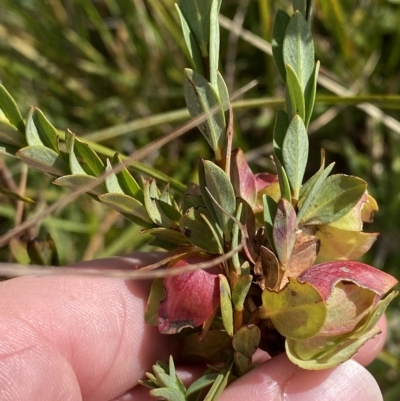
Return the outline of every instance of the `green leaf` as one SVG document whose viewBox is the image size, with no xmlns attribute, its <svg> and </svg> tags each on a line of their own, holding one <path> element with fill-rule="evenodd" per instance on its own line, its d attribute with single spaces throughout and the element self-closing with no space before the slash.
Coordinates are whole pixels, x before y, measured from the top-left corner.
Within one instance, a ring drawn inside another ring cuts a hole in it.
<svg viewBox="0 0 400 401">
<path fill-rule="evenodd" d="M 168 205 L 158 199 L 156 183 L 152 178 L 144 182 L 144 204 L 147 211 L 148 215 L 153 222 L 159 226 L 173 229 L 177 227 L 177 223 L 169 217 L 165 210 Z"/>
<path fill-rule="evenodd" d="M 252 366 L 251 361 L 251 359 L 241 353 L 235 350 L 234 355 L 235 370 L 238 376 L 242 376 L 244 375 L 251 370 Z"/>
<path fill-rule="evenodd" d="M 308 83 L 304 94 L 305 102 L 305 112 L 306 112 L 304 121 L 306 128 L 309 125 L 314 107 L 315 100 L 316 94 L 317 82 L 320 65 L 319 60 L 315 65 L 314 71 Z"/>
<path fill-rule="evenodd" d="M 69 169 L 63 158 L 53 150 L 46 147 L 41 144 L 37 145 L 33 145 L 25 147 L 19 150 L 16 154 L 16 156 L 29 165 L 41 171 L 47 172 L 47 173 L 58 176 L 69 173 Z"/>
<path fill-rule="evenodd" d="M 95 151 L 86 143 L 82 141 L 75 137 L 74 144 L 74 150 L 77 158 L 81 160 L 82 166 L 86 173 L 90 175 L 97 176 L 101 175 L 104 171 L 104 167 L 103 163 Z"/>
<path fill-rule="evenodd" d="M 290 276 L 287 285 L 278 292 L 272 291 L 265 289 L 262 294 L 262 306 L 260 310 L 260 314 L 263 319 L 270 318 L 276 329 L 285 337 L 298 340 L 310 338 L 319 332 L 325 322 L 326 316 L 326 307 L 322 297 L 318 291 L 310 283 L 301 283 Z"/>
<path fill-rule="evenodd" d="M 299 200 L 297 205 L 298 207 L 297 221 L 302 223 L 304 213 L 306 212 L 314 198 L 320 190 L 321 186 L 329 175 L 335 164 L 336 163 L 331 163 L 325 170 L 322 165 L 318 172 L 311 177 L 301 188 Z"/>
<path fill-rule="evenodd" d="M 276 158 L 278 158 L 282 165 L 283 161 L 282 152 L 283 142 L 286 135 L 287 130 L 289 126 L 289 120 L 288 116 L 286 112 L 282 110 L 278 110 L 276 115 L 276 119 L 274 129 L 273 138 L 274 154 Z"/>
<path fill-rule="evenodd" d="M 87 175 L 87 173 L 83 168 L 79 162 L 75 154 L 74 148 L 75 146 L 75 134 L 69 131 L 67 131 L 65 135 L 66 142 L 68 154 L 69 156 L 69 164 L 71 172 L 74 175 Z"/>
<path fill-rule="evenodd" d="M 305 369 L 319 370 L 333 367 L 350 359 L 358 351 L 361 346 L 381 332 L 377 322 L 382 316 L 390 302 L 399 294 L 395 290 L 383 299 L 379 301 L 364 324 L 352 332 L 346 335 L 338 336 L 330 341 L 324 352 L 320 352 L 310 359 L 305 360 L 298 355 L 296 350 L 302 342 L 291 340 L 286 340 L 286 351 L 290 360 L 297 365 Z"/>
<path fill-rule="evenodd" d="M 290 202 L 283 198 L 282 198 L 278 204 L 277 210 L 274 221 L 272 234 L 274 247 L 278 258 L 282 266 L 287 266 L 290 259 L 295 241 L 295 235 L 297 227 L 296 220 L 296 214 L 294 209 Z"/>
<path fill-rule="evenodd" d="M 218 375 L 211 388 L 207 394 L 203 401 L 216 401 L 228 384 L 232 369 L 233 365 L 233 362 L 229 363 L 230 362 L 226 362 L 225 365 Z"/>
<path fill-rule="evenodd" d="M 355 206 L 366 191 L 367 185 L 363 180 L 357 177 L 338 174 L 329 177 L 325 180 L 301 218 L 302 224 L 328 224 L 339 219 Z"/>
<path fill-rule="evenodd" d="M 203 57 L 208 57 L 208 44 L 210 40 L 210 17 L 212 4 L 214 0 L 193 0 L 189 1 L 185 0 L 179 0 L 178 3 L 181 11 L 195 37 L 201 51 Z"/>
<path fill-rule="evenodd" d="M 171 229 L 160 227 L 156 227 L 158 228 L 154 228 L 146 229 L 141 231 L 142 234 L 150 234 L 162 241 L 174 245 L 188 245 L 188 241 L 186 237 L 179 231 Z"/>
<path fill-rule="evenodd" d="M 147 223 L 152 223 L 152 220 L 150 219 L 145 207 L 139 201 L 128 195 L 121 193 L 114 192 L 110 193 L 104 193 L 98 196 L 99 200 L 104 204 L 122 213 L 130 214 L 135 216 Z"/>
<path fill-rule="evenodd" d="M 285 63 L 283 57 L 283 47 L 286 29 L 290 21 L 290 18 L 288 14 L 282 10 L 278 10 L 275 19 L 272 34 L 272 50 L 275 63 L 283 81 L 286 82 L 286 74 Z"/>
<path fill-rule="evenodd" d="M 188 388 L 186 392 L 186 398 L 187 398 L 192 395 L 213 384 L 218 375 L 218 373 L 211 373 L 202 376 L 198 379 L 193 382 Z"/>
<path fill-rule="evenodd" d="M 105 184 L 108 192 L 111 193 L 118 193 L 122 194 L 124 193 L 122 189 L 119 184 L 117 176 L 112 172 L 112 166 L 109 160 L 110 159 L 107 159 L 106 164 L 106 170 L 108 174 L 105 180 Z"/>
<path fill-rule="evenodd" d="M 203 75 L 203 69 L 202 62 L 201 51 L 198 44 L 196 39 L 187 22 L 178 4 L 174 3 L 176 8 L 179 16 L 184 39 L 194 66 L 196 71 Z"/>
<path fill-rule="evenodd" d="M 289 118 L 293 118 L 297 113 L 304 122 L 305 119 L 305 101 L 302 89 L 298 78 L 293 68 L 288 64 L 286 64 L 286 81 L 290 103 L 291 104 L 290 108 L 288 107 Z"/>
<path fill-rule="evenodd" d="M 266 195 L 263 195 L 263 201 L 264 209 L 263 213 L 264 219 L 265 234 L 268 241 L 271 246 L 274 247 L 273 242 L 273 226 L 277 210 L 278 205 L 277 204 L 272 198 Z"/>
<path fill-rule="evenodd" d="M 208 252 L 214 254 L 223 254 L 221 233 L 212 229 L 211 223 L 207 225 L 206 221 L 210 222 L 210 215 L 207 219 L 208 214 L 206 209 L 198 208 L 190 208 L 181 218 L 179 224 L 182 232 L 191 243 Z"/>
<path fill-rule="evenodd" d="M 37 129 L 38 134 L 43 144 L 58 153 L 59 152 L 58 145 L 58 134 L 55 128 L 48 120 L 40 110 L 36 108 L 33 108 L 32 111 L 28 117 L 27 124 L 28 126 L 30 118 L 33 118 L 34 124 Z M 35 127 L 30 127 L 33 129 Z"/>
<path fill-rule="evenodd" d="M 211 4 L 211 8 L 209 16 L 210 21 L 209 51 L 210 84 L 217 90 L 217 93 L 219 88 L 218 83 L 218 66 L 219 62 L 220 42 L 220 36 L 218 16 L 222 0 L 212 0 Z M 208 16 L 203 16 L 207 18 Z M 206 2 L 205 0 L 201 1 Z"/>
<path fill-rule="evenodd" d="M 234 335 L 232 341 L 232 345 L 234 349 L 244 355 L 248 358 L 251 358 L 257 350 L 261 337 L 261 333 L 259 327 L 255 325 L 245 325 L 238 329 Z"/>
<path fill-rule="evenodd" d="M 292 196 L 289 181 L 286 172 L 280 161 L 276 156 L 274 159 L 276 165 L 278 178 L 279 182 L 279 185 L 281 193 L 281 197 L 289 201 L 291 201 Z"/>
<path fill-rule="evenodd" d="M 229 109 L 230 102 L 229 93 L 225 82 L 223 77 L 222 76 L 218 70 L 217 75 L 217 85 L 219 97 L 221 103 L 223 107 L 223 110 L 226 111 Z"/>
<path fill-rule="evenodd" d="M 220 302 L 221 314 L 224 327 L 228 335 L 233 336 L 233 310 L 232 306 L 230 286 L 226 276 L 220 274 L 218 275 L 220 282 Z"/>
<path fill-rule="evenodd" d="M 53 181 L 54 184 L 60 186 L 68 188 L 74 190 L 81 189 L 82 187 L 86 187 L 91 184 L 98 179 L 95 177 L 83 174 L 77 174 L 75 175 L 69 175 L 63 176 Z M 92 194 L 97 195 L 97 196 L 101 194 L 106 192 L 106 189 L 103 183 L 98 183 L 95 187 L 85 192 Z"/>
<path fill-rule="evenodd" d="M 0 148 L 3 147 L 5 152 L 12 154 L 16 153 L 20 148 L 27 146 L 27 143 L 23 134 L 21 134 L 19 130 L 7 121 L 0 121 Z"/>
<path fill-rule="evenodd" d="M 231 249 L 233 250 L 239 246 L 241 232 L 239 224 L 234 223 L 232 231 L 231 244 Z M 234 268 L 236 272 L 240 275 L 240 263 L 239 254 L 237 251 L 232 257 L 231 259 L 233 268 Z M 239 222 L 242 214 L 243 204 L 241 200 L 238 204 L 238 205 L 235 218 L 236 218 Z"/>
<path fill-rule="evenodd" d="M 236 284 L 232 292 L 232 303 L 236 311 L 242 311 L 244 308 L 244 303 L 249 290 L 253 279 L 252 275 L 247 275 L 241 277 Z"/>
<path fill-rule="evenodd" d="M 0 193 L 11 199 L 15 200 L 16 201 L 21 201 L 29 203 L 35 203 L 35 201 L 30 198 L 17 193 L 9 190 L 6 188 L 0 185 Z"/>
<path fill-rule="evenodd" d="M 160 302 L 165 298 L 165 291 L 163 287 L 163 278 L 158 278 L 153 281 L 151 287 L 150 292 L 145 311 L 145 322 L 150 325 L 154 326 L 158 326 L 158 311 Z"/>
<path fill-rule="evenodd" d="M 183 393 L 180 390 L 172 388 L 162 387 L 164 388 L 159 388 L 151 390 L 149 392 L 151 396 L 157 397 L 161 397 L 161 398 L 166 400 L 167 401 L 185 401 L 185 397 Z"/>
<path fill-rule="evenodd" d="M 236 205 L 236 199 L 233 187 L 225 172 L 219 167 L 211 161 L 205 160 L 203 162 L 206 186 L 215 200 L 221 208 L 214 204 L 212 205 L 219 224 L 222 229 L 226 239 L 231 239 L 231 232 L 233 225 L 233 220 L 225 214 L 229 213 L 231 215 L 235 213 Z M 225 213 L 220 209 L 222 208 L 226 212 Z"/>
<path fill-rule="evenodd" d="M 116 174 L 119 182 L 119 184 L 124 193 L 133 197 L 142 203 L 144 203 L 143 191 L 137 182 L 125 166 L 120 172 Z M 119 153 L 115 153 L 111 161 L 112 165 L 115 166 L 122 163 L 122 161 L 118 154 Z"/>
<path fill-rule="evenodd" d="M 292 195 L 294 199 L 298 199 L 301 186 L 305 171 L 308 158 L 309 146 L 307 133 L 302 119 L 297 115 L 295 115 L 289 125 L 283 144 L 282 149 L 283 165 L 289 182 L 292 189 Z"/>
<path fill-rule="evenodd" d="M 197 362 L 221 361 L 226 355 L 226 351 L 231 348 L 231 338 L 224 330 L 218 329 L 214 329 L 208 331 L 205 337 L 199 342 L 199 333 L 196 332 L 185 335 L 180 344 L 180 355 L 184 361 Z"/>
<path fill-rule="evenodd" d="M 225 117 L 221 102 L 216 90 L 206 79 L 196 72 L 190 69 L 185 69 L 185 78 L 184 88 L 186 104 L 190 114 L 193 117 L 197 117 L 205 113 L 209 113 L 214 106 L 218 107 L 214 112 L 206 117 L 205 121 L 199 124 L 198 127 L 214 152 L 220 151 L 224 147 L 226 134 L 225 129 Z"/>
<path fill-rule="evenodd" d="M 285 65 L 288 64 L 293 68 L 299 80 L 302 91 L 304 93 L 309 80 L 314 70 L 314 48 L 311 31 L 303 15 L 296 11 L 288 23 L 283 44 L 283 58 Z"/>
<path fill-rule="evenodd" d="M 16 127 L 21 134 L 25 134 L 25 124 L 23 120 L 22 116 L 15 101 L 5 87 L 0 83 L 0 108 L 3 112 L 11 124 Z"/>
<path fill-rule="evenodd" d="M 254 266 L 254 273 L 256 277 L 256 282 L 260 287 L 262 289 L 268 288 L 271 289 L 276 289 L 279 283 L 279 278 L 284 274 L 279 273 L 284 269 L 280 265 L 278 260 L 274 252 L 264 246 L 261 246 L 260 251 L 260 256 L 255 265 Z"/>
</svg>

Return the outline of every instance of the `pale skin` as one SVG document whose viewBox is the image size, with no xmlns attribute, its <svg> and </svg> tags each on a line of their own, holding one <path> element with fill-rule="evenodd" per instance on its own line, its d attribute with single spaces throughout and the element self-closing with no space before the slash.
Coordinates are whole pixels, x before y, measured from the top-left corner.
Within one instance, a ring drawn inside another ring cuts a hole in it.
<svg viewBox="0 0 400 401">
<path fill-rule="evenodd" d="M 171 336 L 159 334 L 156 328 L 144 324 L 144 309 L 149 288 L 149 281 L 132 281 L 103 277 L 63 276 L 42 277 L 22 277 L 0 282 L 0 401 L 139 401 L 156 400 L 148 396 L 148 390 L 136 384 L 158 359 L 166 361 L 171 353 L 175 353 L 177 344 Z M 341 401 L 382 401 L 382 395 L 375 380 L 362 365 L 366 365 L 374 359 L 384 344 L 386 325 L 383 319 L 380 323 L 383 333 L 366 344 L 353 359 L 336 368 L 323 371 L 304 371 L 290 363 L 283 354 L 263 362 L 255 369 L 228 387 L 220 398 L 221 401 L 259 400 L 264 401 L 337 401 L 339 395 Z M 148 263 L 159 256 L 136 254 L 130 258 L 116 258 L 80 263 L 80 267 L 108 267 L 128 269 L 135 265 Z M 182 378 L 187 384 L 202 371 L 203 367 L 189 369 L 182 367 L 178 370 Z"/>
</svg>

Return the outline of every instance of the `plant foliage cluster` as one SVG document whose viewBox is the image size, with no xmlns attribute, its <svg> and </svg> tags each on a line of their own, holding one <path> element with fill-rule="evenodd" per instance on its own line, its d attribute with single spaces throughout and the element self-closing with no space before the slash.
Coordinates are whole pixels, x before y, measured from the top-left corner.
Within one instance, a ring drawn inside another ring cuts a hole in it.
<svg viewBox="0 0 400 401">
<path fill-rule="evenodd" d="M 343 98 L 317 99 L 316 92 L 319 64 L 315 64 L 314 45 L 311 35 L 311 3 L 294 1 L 294 14 L 278 11 L 273 30 L 267 31 L 268 9 L 261 5 L 265 36 L 271 35 L 273 56 L 285 89 L 285 99 L 257 99 L 258 104 L 286 105 L 286 111 L 278 111 L 273 128 L 273 161 L 266 159 L 264 166 L 270 173 L 253 174 L 240 149 L 232 150 L 233 131 L 244 132 L 245 125 L 237 121 L 241 105 L 230 101 L 228 93 L 234 86 L 218 72 L 221 41 L 218 22 L 221 1 L 206 1 L 201 4 L 179 1 L 176 16 L 168 1 L 150 2 L 146 7 L 130 8 L 127 1 L 97 6 L 85 1 L 75 3 L 71 12 L 90 16 L 92 27 L 80 18 L 71 26 L 63 4 L 51 0 L 42 7 L 57 16 L 48 22 L 61 26 L 53 40 L 68 47 L 73 46 L 77 54 L 72 63 L 66 56 L 58 61 L 65 69 L 50 61 L 55 54 L 47 53 L 51 48 L 28 13 L 33 1 L 16 13 L 14 1 L 7 5 L 3 34 L 25 24 L 30 26 L 25 42 L 18 41 L 15 33 L 7 49 L 31 60 L 24 68 L 17 69 L 20 76 L 31 79 L 45 70 L 56 96 L 47 108 L 69 110 L 66 114 L 55 113 L 54 121 L 63 126 L 66 119 L 78 130 L 83 126 L 97 128 L 127 120 L 139 110 L 146 116 L 148 103 L 129 104 L 129 93 L 134 87 L 142 94 L 157 93 L 158 103 L 180 102 L 179 97 L 165 88 L 180 82 L 179 68 L 186 63 L 180 52 L 185 51 L 193 68 L 185 70 L 184 96 L 190 116 L 199 119 L 198 126 L 211 150 L 210 159 L 198 162 L 198 185 L 183 186 L 178 179 L 196 178 L 190 172 L 200 149 L 208 155 L 203 143 L 182 141 L 157 155 L 160 161 L 172 155 L 183 157 L 183 149 L 191 149 L 181 173 L 174 179 L 160 171 L 156 158 L 154 168 L 136 161 L 128 168 L 122 162 L 124 157 L 109 150 L 131 151 L 153 138 L 150 127 L 188 117 L 184 110 L 141 120 L 90 134 L 84 140 L 70 131 L 59 133 L 39 109 L 33 107 L 25 120 L 5 87 L 1 85 L 1 143 L 3 151 L 16 156 L 25 163 L 56 178 L 54 184 L 74 190 L 86 189 L 91 197 L 119 212 L 134 224 L 125 239 L 125 245 L 138 225 L 153 238 L 152 244 L 173 251 L 170 268 L 203 263 L 213 265 L 209 255 L 230 255 L 200 278 L 192 275 L 183 283 L 172 277 L 154 283 L 147 314 L 148 321 L 166 333 L 186 332 L 185 357 L 228 361 L 221 370 L 207 372 L 202 380 L 187 390 L 175 381 L 173 361 L 168 366 L 158 365 L 148 383 L 154 393 L 170 399 L 199 396 L 203 388 L 214 382 L 207 397 L 215 400 L 229 380 L 252 369 L 251 357 L 257 345 L 273 353 L 281 352 L 286 337 L 286 351 L 295 363 L 311 369 L 333 366 L 348 358 L 362 343 L 375 334 L 374 325 L 393 295 L 375 304 L 375 296 L 382 297 L 394 283 L 386 274 L 373 271 L 376 283 L 362 281 L 369 266 L 359 263 L 337 264 L 331 260 L 357 259 L 365 253 L 376 239 L 376 234 L 362 232 L 362 221 L 369 221 L 377 203 L 366 191 L 366 183 L 358 177 L 332 173 L 334 163 L 326 164 L 324 151 L 319 164 L 307 158 L 317 148 L 307 134 L 313 127 L 311 118 L 315 101 L 317 114 L 340 113 L 340 105 L 327 110 L 323 102 L 342 104 L 360 101 L 338 85 L 333 87 Z M 341 138 L 347 168 L 363 176 L 371 175 L 376 197 L 382 199 L 382 185 L 396 177 L 396 155 L 390 155 L 391 169 L 383 174 L 384 159 L 374 151 L 388 141 L 398 148 L 391 133 L 386 139 L 375 122 L 376 133 L 359 139 L 358 148 L 371 149 L 371 164 L 347 138 Z M 377 61 L 371 56 L 372 67 L 354 59 L 353 46 L 363 50 L 369 38 L 354 34 L 349 39 L 335 30 L 343 59 L 332 64 L 332 70 L 347 79 L 363 70 L 365 80 Z M 352 319 L 355 325 L 323 343 L 338 316 L 331 313 L 346 298 L 356 302 L 354 297 L 362 297 L 370 306 Z M 46 241 L 10 242 L 14 257 L 26 251 L 25 259 L 50 265 L 57 262 L 53 241 L 49 236 Z M 183 284 L 191 283 L 196 293 L 200 280 L 208 284 L 207 288 L 218 288 L 218 295 L 199 292 L 211 304 L 199 316 L 195 306 L 175 298 Z M 318 21 L 334 13 L 334 24 L 344 23 L 344 6 L 333 7 L 322 1 L 316 3 Z M 138 77 L 152 73 L 147 67 L 158 58 L 168 66 L 166 78 L 144 81 Z M 397 125 L 370 104 L 361 110 L 396 131 Z M 366 96 L 359 99 L 372 101 L 385 107 L 396 108 L 396 96 Z M 30 202 L 34 195 L 27 196 L 9 186 L 1 191 L 13 201 Z M 143 135 L 128 144 L 114 138 L 137 129 L 143 129 Z M 329 289 L 320 288 L 317 277 L 326 274 L 327 268 L 333 275 Z M 323 45 L 316 51 L 323 64 L 333 58 Z M 384 55 L 388 74 L 397 64 L 396 56 Z M 394 210 L 394 200 L 383 197 L 384 210 Z M 108 14 L 132 16 L 123 23 L 117 19 L 113 23 Z M 246 149 L 254 146 L 251 138 L 245 140 L 239 136 L 240 146 Z M 18 88 L 10 68 L 6 65 L 4 76 Z M 270 117 L 261 115 L 256 120 L 261 127 L 269 124 Z M 268 75 L 261 88 L 277 85 Z M 337 150 L 329 138 L 324 146 L 333 153 Z M 167 40 L 173 52 L 162 54 L 162 48 Z M 134 29 L 136 17 L 145 28 L 142 32 Z M 10 208 L 4 207 L 1 213 L 11 222 Z M 198 335 L 202 335 L 204 348 L 195 345 Z M 391 5 L 387 3 L 379 12 L 389 13 Z M 106 147 L 93 143 L 91 139 L 105 141 Z M 118 221 L 114 213 L 110 219 L 110 227 Z M 94 103 L 86 114 L 81 108 Z M 343 274 L 343 268 L 353 270 L 350 275 Z M 63 106 L 58 102 L 64 97 L 69 100 Z M 103 94 L 112 89 L 114 98 Z M 261 129 L 254 125 L 255 138 Z M 95 231 L 88 222 L 87 233 Z M 273 70 L 267 58 L 266 70 Z M 99 102 L 92 102 L 104 90 Z M 183 32 L 183 41 L 178 29 L 179 22 Z M 137 173 L 147 176 L 142 182 Z"/>
</svg>

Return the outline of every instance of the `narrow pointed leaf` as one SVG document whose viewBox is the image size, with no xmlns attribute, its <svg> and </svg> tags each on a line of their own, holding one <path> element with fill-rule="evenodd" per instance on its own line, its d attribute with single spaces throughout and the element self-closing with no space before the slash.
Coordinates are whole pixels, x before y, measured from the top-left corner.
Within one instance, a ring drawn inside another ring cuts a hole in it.
<svg viewBox="0 0 400 401">
<path fill-rule="evenodd" d="M 203 162 L 206 185 L 212 196 L 225 212 L 231 215 L 235 213 L 236 205 L 236 199 L 233 187 L 226 174 L 223 170 L 211 161 L 205 160 Z M 223 212 L 218 206 L 213 204 L 214 212 L 217 217 L 219 224 L 223 231 L 225 236 L 229 239 L 233 224 L 232 219 Z"/>
<path fill-rule="evenodd" d="M 210 17 L 212 4 L 213 0 L 194 0 L 190 1 L 184 0 L 179 0 L 178 3 L 181 11 L 190 28 L 193 33 L 200 48 L 203 57 L 208 56 L 208 48 L 207 48 L 210 38 Z"/>
<path fill-rule="evenodd" d="M 0 144 L 10 145 L 18 149 L 27 146 L 27 141 L 26 143 L 25 137 L 17 128 L 6 121 L 0 121 Z"/>
<path fill-rule="evenodd" d="M 276 251 L 278 259 L 283 266 L 287 266 L 290 259 L 295 241 L 295 235 L 297 227 L 295 210 L 289 201 L 282 199 L 278 204 L 276 215 L 274 221 L 272 234 L 273 238 L 274 247 Z"/>
<path fill-rule="evenodd" d="M 117 177 L 112 171 L 112 166 L 109 160 L 110 159 L 107 159 L 106 164 L 106 170 L 109 174 L 107 176 L 105 180 L 105 184 L 108 192 L 111 193 L 118 193 L 122 194 L 124 193 L 122 189 L 119 184 Z"/>
<path fill-rule="evenodd" d="M 164 210 L 161 206 L 161 202 L 159 201 L 157 192 L 157 188 L 153 180 L 147 180 L 144 185 L 144 205 L 149 216 L 152 221 L 156 224 L 162 227 L 169 228 L 176 228 L 177 226 L 176 222 L 171 219 Z"/>
<path fill-rule="evenodd" d="M 139 218 L 145 222 L 151 224 L 152 220 L 150 219 L 145 207 L 137 200 L 128 195 L 122 193 L 114 192 L 109 193 L 104 193 L 99 196 L 99 200 L 104 204 L 122 213 L 125 213 L 133 215 Z"/>
<path fill-rule="evenodd" d="M 253 279 L 252 275 L 247 275 L 241 277 L 236 284 L 232 292 L 232 303 L 236 311 L 240 311 L 243 310 L 243 306 L 250 287 Z"/>
<path fill-rule="evenodd" d="M 117 175 L 120 186 L 124 193 L 133 197 L 142 203 L 144 202 L 143 190 L 125 166 Z M 115 166 L 122 163 L 122 161 L 118 154 L 119 153 L 115 153 L 111 161 L 112 165 Z"/>
<path fill-rule="evenodd" d="M 10 190 L 0 185 L 0 193 L 11 199 L 15 200 L 16 201 L 21 201 L 29 203 L 35 203 L 35 201 L 30 198 L 17 193 Z"/>
<path fill-rule="evenodd" d="M 323 182 L 314 198 L 310 203 L 308 208 L 304 212 L 300 221 L 306 224 L 327 224 L 337 220 L 343 216 L 357 204 L 366 190 L 367 185 L 364 181 L 357 177 L 337 174 L 329 177 Z"/>
<path fill-rule="evenodd" d="M 185 80 L 184 87 L 186 104 L 190 114 L 193 117 L 197 117 L 205 113 L 209 113 L 214 106 L 218 108 L 211 114 L 207 116 L 205 121 L 200 123 L 198 127 L 214 152 L 222 149 L 225 144 L 226 138 L 225 118 L 221 102 L 217 93 L 213 86 L 203 77 L 201 75 L 190 69 L 185 69 Z"/>
<path fill-rule="evenodd" d="M 230 286 L 226 276 L 219 274 L 220 290 L 220 303 L 222 320 L 226 331 L 228 335 L 233 336 L 233 310 L 232 306 Z"/>
<path fill-rule="evenodd" d="M 273 137 L 274 153 L 275 157 L 278 158 L 282 165 L 283 161 L 282 152 L 283 142 L 286 135 L 287 130 L 289 126 L 289 120 L 288 116 L 286 112 L 282 110 L 278 110 L 276 114 L 276 121 L 275 121 Z"/>
<path fill-rule="evenodd" d="M 218 70 L 217 75 L 217 85 L 219 97 L 221 103 L 223 107 L 223 110 L 226 111 L 229 109 L 230 102 L 229 93 L 225 82 L 223 77 L 222 76 Z"/>
<path fill-rule="evenodd" d="M 251 207 L 254 207 L 256 200 L 257 196 L 256 187 L 256 181 L 255 177 L 248 164 L 245 158 L 244 154 L 242 150 L 238 148 L 232 151 L 231 162 L 231 169 L 230 174 L 231 182 L 233 186 L 234 190 L 236 196 L 241 198 L 247 202 Z"/>
<path fill-rule="evenodd" d="M 302 186 L 298 203 L 297 222 L 304 222 L 303 216 L 308 210 L 314 199 L 319 192 L 322 185 L 325 181 L 334 167 L 334 163 L 331 163 L 325 170 L 323 167 L 315 174 Z"/>
<path fill-rule="evenodd" d="M 296 11 L 288 23 L 283 44 L 283 58 L 285 65 L 288 64 L 293 68 L 299 80 L 302 91 L 304 93 L 309 80 L 314 70 L 314 47 L 310 28 L 303 15 Z"/>
<path fill-rule="evenodd" d="M 232 369 L 233 365 L 233 361 L 232 363 L 226 363 L 224 367 L 220 372 L 217 378 L 214 382 L 211 388 L 207 394 L 203 401 L 217 401 L 219 397 L 228 384 Z"/>
<path fill-rule="evenodd" d="M 289 97 L 291 104 L 291 108 L 290 106 L 291 113 L 289 113 L 289 118 L 293 118 L 297 113 L 304 122 L 305 118 L 305 101 L 302 88 L 299 80 L 293 68 L 290 64 L 286 64 L 286 81 Z"/>
<path fill-rule="evenodd" d="M 25 124 L 23 120 L 22 116 L 15 101 L 5 87 L 0 83 L 0 108 L 3 112 L 11 124 L 17 128 L 21 134 L 25 134 Z"/>
<path fill-rule="evenodd" d="M 194 381 L 188 388 L 186 392 L 186 397 L 188 397 L 192 395 L 213 384 L 218 375 L 217 373 L 210 373 L 200 377 L 200 378 Z"/>
<path fill-rule="evenodd" d="M 289 201 L 290 202 L 292 197 L 290 185 L 287 174 L 283 166 L 280 161 L 276 156 L 274 159 L 275 161 L 279 183 L 280 190 L 281 194 L 281 198 L 283 198 Z"/>
<path fill-rule="evenodd" d="M 189 243 L 186 237 L 179 231 L 161 227 L 152 228 L 143 230 L 142 229 L 141 233 L 146 234 L 150 234 L 158 239 L 169 243 L 172 245 L 188 245 Z"/>
<path fill-rule="evenodd" d="M 29 119 L 32 118 L 37 129 L 38 134 L 43 144 L 58 153 L 59 152 L 58 145 L 58 136 L 57 131 L 53 125 L 49 121 L 39 109 L 35 108 L 32 114 L 28 118 L 27 124 L 29 123 Z"/>
<path fill-rule="evenodd" d="M 309 145 L 307 133 L 302 119 L 297 115 L 295 115 L 290 123 L 284 140 L 282 149 L 283 165 L 285 169 L 289 183 L 292 189 L 294 198 L 298 199 L 301 186 L 308 158 Z"/>
<path fill-rule="evenodd" d="M 306 127 L 309 125 L 314 107 L 315 100 L 316 94 L 317 82 L 320 65 L 320 63 L 318 60 L 314 67 L 314 71 L 306 87 L 304 96 L 305 100 L 305 118 L 304 122 Z"/>
<path fill-rule="evenodd" d="M 201 52 L 195 36 L 191 30 L 178 4 L 175 4 L 180 20 L 184 39 L 194 66 L 196 71 L 203 75 L 203 70 Z"/>
<path fill-rule="evenodd" d="M 103 163 L 99 157 L 93 149 L 86 143 L 82 141 L 75 137 L 74 146 L 74 150 L 76 155 L 78 159 L 82 161 L 82 166 L 85 171 L 90 175 L 97 176 L 101 175 L 104 171 L 104 167 Z"/>
<path fill-rule="evenodd" d="M 80 189 L 83 187 L 94 184 L 92 183 L 98 179 L 95 177 L 83 174 L 76 174 L 74 175 L 69 175 L 63 176 L 53 181 L 54 184 L 60 186 L 68 188 L 73 190 Z M 96 195 L 105 194 L 106 190 L 104 183 L 99 183 L 93 188 L 87 190 L 86 192 L 92 194 Z"/>
<path fill-rule="evenodd" d="M 275 19 L 272 34 L 272 49 L 275 63 L 283 81 L 286 82 L 286 74 L 285 63 L 283 57 L 283 46 L 285 35 L 286 30 L 288 25 L 290 21 L 290 18 L 288 14 L 282 10 L 278 10 Z"/>
<path fill-rule="evenodd" d="M 183 393 L 180 390 L 172 388 L 162 387 L 163 388 L 158 388 L 151 390 L 150 391 L 150 395 L 154 397 L 160 397 L 169 401 L 185 401 L 185 397 Z"/>
<path fill-rule="evenodd" d="M 221 236 L 207 224 L 202 216 L 206 215 L 208 211 L 198 208 L 190 208 L 181 218 L 179 224 L 182 232 L 191 243 L 208 252 L 214 254 L 222 254 L 223 252 Z"/>
<path fill-rule="evenodd" d="M 16 154 L 16 156 L 29 165 L 41 171 L 54 175 L 59 176 L 65 174 L 69 174 L 69 169 L 63 158 L 57 153 L 51 149 L 50 149 L 40 144 L 38 145 L 33 145 L 25 147 L 19 150 Z"/>
<path fill-rule="evenodd" d="M 276 214 L 278 206 L 276 202 L 270 197 L 266 195 L 263 195 L 264 215 L 263 213 L 264 221 L 265 233 L 267 238 L 270 245 L 274 248 L 273 233 L 273 227 Z"/>
<path fill-rule="evenodd" d="M 69 164 L 71 172 L 74 175 L 86 175 L 87 173 L 80 164 L 75 154 L 74 145 L 75 147 L 75 134 L 69 131 L 67 131 L 65 135 L 68 154 L 69 160 Z"/>
<path fill-rule="evenodd" d="M 209 47 L 209 58 L 210 80 L 211 85 L 218 91 L 218 70 L 219 64 L 220 42 L 220 34 L 218 17 L 221 4 L 221 0 L 213 0 L 211 3 L 211 9 L 209 15 L 210 22 Z M 206 19 L 208 16 L 204 15 Z"/>
</svg>

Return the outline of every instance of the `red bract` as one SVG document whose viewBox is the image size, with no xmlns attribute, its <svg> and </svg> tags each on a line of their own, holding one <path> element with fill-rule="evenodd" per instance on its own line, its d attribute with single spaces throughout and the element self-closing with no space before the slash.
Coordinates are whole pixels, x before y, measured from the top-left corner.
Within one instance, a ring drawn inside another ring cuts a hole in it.
<svg viewBox="0 0 400 401">
<path fill-rule="evenodd" d="M 396 279 L 388 274 L 363 263 L 352 261 L 337 261 L 312 266 L 298 277 L 299 283 L 310 284 L 319 292 L 326 307 L 326 319 L 317 333 L 305 339 L 286 338 L 286 350 L 289 357 L 296 364 L 307 369 L 323 369 L 335 366 L 347 360 L 354 355 L 365 342 L 380 333 L 377 323 L 389 303 L 398 293 L 392 292 L 384 298 L 382 297 L 397 283 Z"/>
<path fill-rule="evenodd" d="M 220 293 L 218 275 L 221 271 L 220 267 L 216 266 L 207 270 L 200 270 L 171 277 L 164 278 L 163 284 L 166 295 L 165 299 L 160 303 L 158 315 L 158 327 L 160 332 L 164 334 L 174 334 L 179 332 L 186 327 L 194 328 L 202 324 L 215 312 L 219 305 Z M 190 256 L 171 263 L 168 268 L 184 267 L 209 260 L 210 259 L 199 256 Z"/>
<path fill-rule="evenodd" d="M 397 283 L 396 279 L 390 275 L 375 268 L 363 263 L 354 261 L 338 261 L 334 262 L 324 263 L 313 266 L 308 269 L 297 278 L 301 282 L 308 282 L 318 289 L 324 299 L 326 299 L 330 296 L 333 286 L 340 281 L 350 281 L 364 288 L 370 289 L 381 297 Z"/>
</svg>

